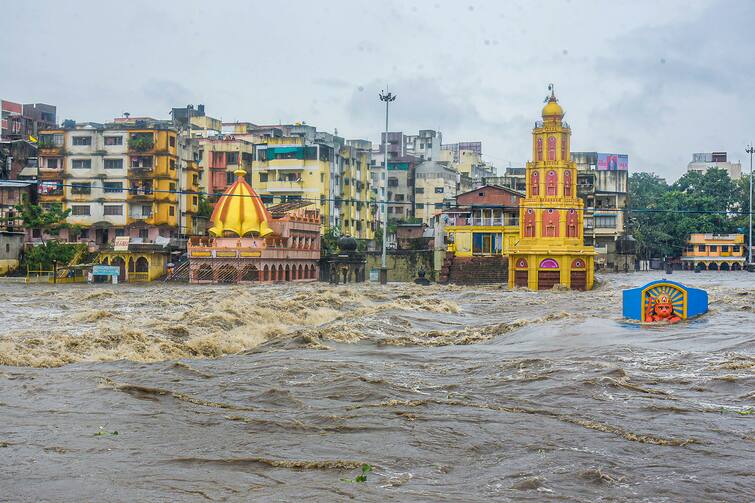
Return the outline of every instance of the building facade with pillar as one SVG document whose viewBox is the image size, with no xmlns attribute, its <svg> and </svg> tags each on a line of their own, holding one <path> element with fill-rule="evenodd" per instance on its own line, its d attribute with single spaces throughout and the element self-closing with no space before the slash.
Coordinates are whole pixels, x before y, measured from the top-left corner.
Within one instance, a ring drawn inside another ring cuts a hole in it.
<svg viewBox="0 0 755 503">
<path fill-rule="evenodd" d="M 508 264 L 509 270 L 508 279 L 510 287 L 526 287 L 532 290 L 543 290 L 558 285 L 580 290 L 591 290 L 594 279 L 594 247 L 584 245 L 584 204 L 577 194 L 577 172 L 575 163 L 570 159 L 570 127 L 563 119 L 564 113 L 552 90 L 542 113 L 542 121 L 537 121 L 533 130 L 532 161 L 526 164 L 526 198 L 520 202 L 519 238 L 512 247 Z"/>
</svg>

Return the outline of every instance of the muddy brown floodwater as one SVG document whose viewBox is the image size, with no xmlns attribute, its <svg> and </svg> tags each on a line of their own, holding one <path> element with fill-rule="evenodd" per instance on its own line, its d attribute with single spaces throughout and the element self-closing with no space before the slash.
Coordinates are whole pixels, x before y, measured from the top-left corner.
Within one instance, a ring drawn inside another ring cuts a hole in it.
<svg viewBox="0 0 755 503">
<path fill-rule="evenodd" d="M 101 285 L 27 286 L 0 282 L 0 501 L 594 501 L 752 501 L 755 490 L 755 390 L 755 274 L 711 273 L 673 275 L 673 279 L 709 290 L 711 313 L 673 326 L 643 326 L 621 320 L 621 290 L 661 277 L 656 274 L 608 275 L 594 292 L 510 292 L 501 288 L 423 287 L 402 284 L 335 287 L 323 284 L 273 286 Z M 364 483 L 351 483 L 363 462 L 374 467 Z"/>
</svg>

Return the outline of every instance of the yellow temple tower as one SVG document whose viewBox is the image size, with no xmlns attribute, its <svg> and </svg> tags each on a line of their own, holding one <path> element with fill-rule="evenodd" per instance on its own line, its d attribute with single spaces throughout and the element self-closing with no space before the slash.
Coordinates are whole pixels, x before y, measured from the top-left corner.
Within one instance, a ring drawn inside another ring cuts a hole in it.
<svg viewBox="0 0 755 503">
<path fill-rule="evenodd" d="M 542 121 L 537 121 L 533 130 L 533 140 L 532 161 L 526 164 L 526 198 L 520 203 L 520 222 L 519 239 L 513 245 L 509 258 L 509 287 L 527 287 L 533 290 L 544 290 L 560 284 L 573 289 L 588 290 L 592 288 L 594 279 L 594 248 L 583 244 L 583 201 L 577 197 L 577 175 L 575 163 L 570 160 L 570 139 L 571 131 L 567 123 L 563 121 L 564 113 L 558 102 L 551 83 L 549 87 L 551 93 L 542 111 Z"/>
</svg>

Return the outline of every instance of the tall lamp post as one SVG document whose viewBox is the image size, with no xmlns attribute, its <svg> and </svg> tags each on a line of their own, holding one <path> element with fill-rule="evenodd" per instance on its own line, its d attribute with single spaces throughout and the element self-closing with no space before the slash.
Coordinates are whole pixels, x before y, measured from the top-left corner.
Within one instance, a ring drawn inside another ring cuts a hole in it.
<svg viewBox="0 0 755 503">
<path fill-rule="evenodd" d="M 752 253 L 753 246 L 752 239 L 752 229 L 753 207 L 753 153 L 755 153 L 755 147 L 751 144 L 745 149 L 750 155 L 750 177 L 749 212 L 749 218 L 748 251 L 748 268 L 752 266 L 753 262 Z"/>
<path fill-rule="evenodd" d="M 383 184 L 382 185 L 383 191 L 381 200 L 383 236 L 382 243 L 382 248 L 381 267 L 379 276 L 380 284 L 387 284 L 387 262 L 386 258 L 387 242 L 387 224 L 388 220 L 387 215 L 387 182 L 388 160 L 388 132 L 389 104 L 395 100 L 397 96 L 389 92 L 380 91 L 379 95 L 379 99 L 385 103 L 385 135 L 383 144 L 384 162 Z"/>
</svg>

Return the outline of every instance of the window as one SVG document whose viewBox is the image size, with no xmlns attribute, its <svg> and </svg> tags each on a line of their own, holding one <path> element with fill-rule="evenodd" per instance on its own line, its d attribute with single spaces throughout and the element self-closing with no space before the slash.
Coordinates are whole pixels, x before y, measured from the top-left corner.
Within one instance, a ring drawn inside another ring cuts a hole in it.
<svg viewBox="0 0 755 503">
<path fill-rule="evenodd" d="M 72 139 L 72 144 L 75 146 L 87 146 L 91 145 L 91 140 L 92 140 L 91 136 L 74 136 Z"/>
<path fill-rule="evenodd" d="M 737 253 L 741 250 L 740 249 L 739 245 L 736 245 L 732 246 L 732 251 L 733 253 Z"/>
<path fill-rule="evenodd" d="M 548 160 L 551 161 L 555 161 L 556 159 L 556 138 L 552 136 L 551 135 L 548 139 Z"/>
<path fill-rule="evenodd" d="M 104 139 L 104 143 L 106 146 L 121 145 L 123 144 L 123 136 L 105 136 Z"/>
<path fill-rule="evenodd" d="M 107 216 L 118 216 L 123 215 L 123 206 L 121 205 L 104 205 L 104 215 Z"/>
<path fill-rule="evenodd" d="M 198 205 L 198 196 L 193 196 L 192 199 L 192 203 L 194 206 Z"/>
<path fill-rule="evenodd" d="M 416 209 L 424 209 L 424 203 L 416 203 Z"/>
<path fill-rule="evenodd" d="M 198 175 L 194 174 L 192 177 L 192 184 L 194 185 L 198 185 L 198 181 L 199 181 Z"/>
<path fill-rule="evenodd" d="M 73 205 L 72 208 L 72 213 L 70 213 L 74 216 L 89 216 L 90 214 L 90 206 L 88 205 Z"/>
<path fill-rule="evenodd" d="M 131 159 L 131 168 L 142 168 L 151 169 L 153 166 L 153 158 L 150 156 L 132 156 Z"/>
<path fill-rule="evenodd" d="M 231 185 L 234 181 L 235 180 L 235 176 L 233 172 L 229 171 L 226 171 L 226 183 L 227 185 Z"/>
<path fill-rule="evenodd" d="M 73 159 L 72 162 L 72 166 L 71 164 L 72 169 L 91 169 L 91 160 L 89 159 Z"/>
<path fill-rule="evenodd" d="M 424 188 L 422 187 L 416 187 L 415 189 L 415 193 L 418 194 L 424 194 Z"/>
<path fill-rule="evenodd" d="M 174 183 L 170 183 L 169 185 L 169 189 L 171 192 L 175 192 L 176 190 L 176 184 Z"/>
<path fill-rule="evenodd" d="M 120 237 L 125 236 L 125 229 L 121 228 L 116 228 L 115 231 L 115 235 L 116 237 Z"/>
<path fill-rule="evenodd" d="M 395 197 L 395 201 L 404 201 L 404 194 L 396 194 Z"/>
<path fill-rule="evenodd" d="M 267 183 L 268 181 L 268 173 L 260 173 L 259 176 L 260 182 L 263 183 Z"/>
<path fill-rule="evenodd" d="M 62 147 L 64 143 L 64 134 L 42 134 L 39 139 L 40 148 L 58 147 Z"/>
<path fill-rule="evenodd" d="M 698 245 L 698 251 L 701 252 L 705 252 L 705 245 Z"/>
<path fill-rule="evenodd" d="M 145 205 L 141 207 L 141 213 L 143 217 L 147 217 L 151 216 L 152 212 L 152 206 L 150 205 Z"/>
<path fill-rule="evenodd" d="M 238 152 L 227 152 L 226 155 L 226 163 L 235 165 L 238 164 Z"/>
<path fill-rule="evenodd" d="M 729 246 L 723 245 L 721 247 L 721 252 L 728 252 L 729 250 Z"/>
<path fill-rule="evenodd" d="M 176 162 L 174 159 L 170 159 L 169 164 L 169 166 L 171 170 L 175 170 L 176 168 Z"/>
<path fill-rule="evenodd" d="M 78 182 L 79 183 L 73 182 L 71 190 L 72 194 L 91 194 L 91 183 L 87 182 L 88 183 L 84 183 Z"/>
<path fill-rule="evenodd" d="M 444 187 L 435 187 L 434 190 L 434 192 L 440 194 L 444 193 Z"/>
<path fill-rule="evenodd" d="M 718 250 L 718 246 L 716 245 L 710 245 L 710 252 L 717 252 Z"/>
<path fill-rule="evenodd" d="M 176 141 L 176 137 L 172 135 L 170 135 L 169 138 L 169 146 L 171 147 L 175 147 Z"/>
<path fill-rule="evenodd" d="M 107 169 L 122 169 L 123 167 L 123 159 L 104 159 L 104 168 Z"/>
<path fill-rule="evenodd" d="M 616 215 L 610 215 L 608 216 L 594 216 L 594 222 L 595 228 L 616 228 Z"/>
<path fill-rule="evenodd" d="M 139 229 L 139 237 L 143 240 L 148 240 L 149 238 L 149 229 Z"/>
<path fill-rule="evenodd" d="M 175 208 L 174 206 L 170 206 L 169 209 L 169 216 L 175 216 Z"/>
<path fill-rule="evenodd" d="M 396 178 L 388 178 L 388 184 L 387 182 L 388 187 L 398 187 L 399 183 L 398 179 Z"/>
<path fill-rule="evenodd" d="M 104 182 L 103 184 L 104 192 L 107 193 L 121 193 L 123 188 L 123 183 L 121 182 Z"/>
<path fill-rule="evenodd" d="M 62 159 L 60 158 L 46 158 L 46 165 L 47 169 L 52 169 L 56 170 L 62 168 Z"/>
</svg>

